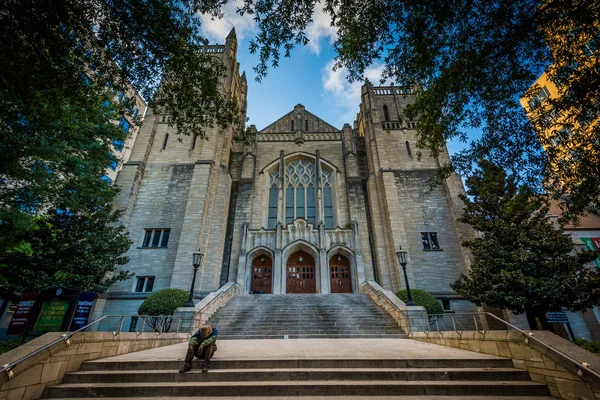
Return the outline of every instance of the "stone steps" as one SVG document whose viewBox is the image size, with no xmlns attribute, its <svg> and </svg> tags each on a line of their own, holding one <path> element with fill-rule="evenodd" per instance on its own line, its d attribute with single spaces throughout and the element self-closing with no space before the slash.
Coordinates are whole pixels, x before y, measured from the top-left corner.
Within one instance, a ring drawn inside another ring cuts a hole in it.
<svg viewBox="0 0 600 400">
<path fill-rule="evenodd" d="M 241 295 L 235 296 L 209 319 L 209 323 L 219 329 L 219 339 L 280 339 L 284 337 L 291 338 L 401 338 L 405 337 L 398 325 L 385 311 L 372 302 L 368 296 L 363 294 L 324 294 L 307 295 L 285 294 L 283 295 Z"/>
<path fill-rule="evenodd" d="M 282 381 L 222 382 L 160 382 L 91 384 L 93 383 L 64 384 L 47 388 L 44 394 L 45 398 L 127 397 L 150 396 L 170 396 L 174 397 L 195 396 L 327 396 L 333 395 L 368 396 L 393 394 L 398 395 L 428 395 L 513 396 L 544 396 L 549 394 L 547 386 L 529 381 L 366 381 L 348 381 L 342 380 L 318 381 L 310 380 L 308 381 Z"/>
<path fill-rule="evenodd" d="M 488 368 L 503 369 L 512 368 L 513 364 L 510 359 L 498 358 L 487 359 L 475 358 L 418 358 L 414 359 L 258 359 L 215 359 L 211 361 L 211 370 L 270 369 L 291 369 L 295 368 L 312 369 L 354 369 L 358 368 L 369 369 L 418 369 L 422 368 L 431 369 L 440 368 L 445 369 L 468 368 Z M 182 360 L 155 360 L 153 361 L 112 361 L 86 362 L 82 364 L 80 371 L 119 371 L 123 370 L 132 371 L 177 370 L 182 366 Z M 194 365 L 199 362 L 195 360 Z"/>
<path fill-rule="evenodd" d="M 283 369 L 217 369 L 208 374 L 203 374 L 198 370 L 193 370 L 186 374 L 181 374 L 174 370 L 151 370 L 131 371 L 125 374 L 118 371 L 85 371 L 73 373 L 66 376 L 62 383 L 112 383 L 168 382 L 224 382 L 247 381 L 304 381 L 339 380 L 341 374 L 345 380 L 366 381 L 440 381 L 456 380 L 461 381 L 528 381 L 529 377 L 527 371 L 510 368 L 419 368 L 398 368 L 394 369 L 374 368 L 368 370 L 357 368 L 285 368 Z"/>
</svg>

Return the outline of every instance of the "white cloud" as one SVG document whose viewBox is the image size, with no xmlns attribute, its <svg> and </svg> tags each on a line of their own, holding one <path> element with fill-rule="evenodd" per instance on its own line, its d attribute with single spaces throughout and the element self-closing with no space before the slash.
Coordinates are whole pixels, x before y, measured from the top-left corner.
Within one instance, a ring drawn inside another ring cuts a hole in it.
<svg viewBox="0 0 600 400">
<path fill-rule="evenodd" d="M 332 59 L 323 69 L 322 82 L 323 90 L 323 94 L 327 99 L 339 112 L 340 123 L 351 123 L 355 120 L 361 100 L 361 88 L 364 82 L 360 81 L 349 83 L 347 79 L 347 68 L 339 68 L 333 71 L 334 62 Z M 384 68 L 384 64 L 376 64 L 366 69 L 364 76 L 368 79 L 375 85 L 379 85 L 381 74 Z"/>
<path fill-rule="evenodd" d="M 243 5 L 243 0 L 234 0 L 226 3 L 222 8 L 223 17 L 219 19 L 217 18 L 212 19 L 211 15 L 201 15 L 202 23 L 202 34 L 212 43 L 224 43 L 225 39 L 233 27 L 235 28 L 238 41 L 241 41 L 245 38 L 253 35 L 257 32 L 257 27 L 255 22 L 250 15 L 246 14 L 242 16 L 236 10 Z"/>
<path fill-rule="evenodd" d="M 331 26 L 331 16 L 323 11 L 323 4 L 317 2 L 314 9 L 313 20 L 306 28 L 306 34 L 309 40 L 308 47 L 312 52 L 318 55 L 320 52 L 321 39 L 329 39 L 329 43 L 332 45 L 337 38 L 336 28 Z"/>
</svg>

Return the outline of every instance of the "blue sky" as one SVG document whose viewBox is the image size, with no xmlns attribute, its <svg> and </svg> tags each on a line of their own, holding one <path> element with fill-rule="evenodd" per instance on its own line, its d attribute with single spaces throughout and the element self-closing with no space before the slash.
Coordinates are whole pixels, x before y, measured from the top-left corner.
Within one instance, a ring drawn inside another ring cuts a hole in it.
<svg viewBox="0 0 600 400">
<path fill-rule="evenodd" d="M 293 109 L 294 105 L 301 103 L 311 112 L 333 125 L 341 129 L 344 123 L 353 124 L 359 109 L 361 82 L 348 83 L 343 69 L 332 71 L 335 54 L 332 44 L 335 39 L 335 31 L 329 25 L 329 18 L 318 9 L 313 21 L 308 27 L 307 35 L 310 40 L 309 46 L 294 49 L 290 58 L 281 58 L 278 68 L 269 68 L 268 76 L 259 83 L 255 81 L 256 75 L 252 69 L 258 62 L 258 54 L 250 54 L 248 49 L 249 41 L 257 31 L 256 24 L 247 16 L 240 16 L 235 11 L 239 2 L 229 2 L 224 8 L 224 19 L 212 20 L 208 17 L 203 17 L 203 34 L 213 43 L 223 43 L 231 28 L 235 26 L 238 39 L 238 59 L 241 71 L 245 71 L 248 79 L 248 110 L 249 124 L 255 124 L 259 131 Z M 366 77 L 376 84 L 380 78 L 382 64 L 374 64 L 366 72 Z M 451 153 L 465 146 L 461 143 L 455 142 L 447 144 Z M 471 136 L 476 136 L 478 132 L 471 132 Z"/>
</svg>

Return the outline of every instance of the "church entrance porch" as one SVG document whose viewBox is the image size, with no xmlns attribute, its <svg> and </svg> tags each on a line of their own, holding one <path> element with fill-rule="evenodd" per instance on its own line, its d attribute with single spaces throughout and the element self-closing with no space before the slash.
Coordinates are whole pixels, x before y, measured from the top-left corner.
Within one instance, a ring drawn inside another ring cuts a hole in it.
<svg viewBox="0 0 600 400">
<path fill-rule="evenodd" d="M 315 261 L 313 257 L 304 251 L 298 251 L 290 256 L 287 261 L 286 276 L 286 293 L 316 293 L 316 286 Z"/>
</svg>

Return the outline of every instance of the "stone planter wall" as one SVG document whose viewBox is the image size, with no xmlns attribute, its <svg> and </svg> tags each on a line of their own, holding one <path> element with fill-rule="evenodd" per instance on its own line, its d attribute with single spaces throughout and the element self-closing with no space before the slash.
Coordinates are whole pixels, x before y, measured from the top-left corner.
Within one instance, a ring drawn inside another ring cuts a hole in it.
<svg viewBox="0 0 600 400">
<path fill-rule="evenodd" d="M 524 369 L 528 371 L 533 381 L 547 384 L 552 396 L 563 399 L 574 400 L 593 400 L 600 399 L 600 384 L 596 375 L 586 369 L 582 370 L 570 358 L 594 367 L 600 366 L 600 358 L 588 352 L 550 332 L 542 331 L 534 331 L 533 337 L 527 338 L 519 331 L 447 331 L 445 332 L 412 332 L 409 337 L 416 340 L 498 356 L 511 358 L 515 368 Z M 551 345 L 549 348 L 532 338 L 538 338 Z M 568 359 L 559 353 L 558 349 L 568 355 Z"/>
<path fill-rule="evenodd" d="M 30 400 L 39 399 L 47 386 L 60 384 L 65 374 L 71 372 L 78 371 L 82 362 L 180 343 L 188 340 L 190 334 L 184 333 L 175 334 L 169 333 L 158 335 L 151 333 L 138 334 L 134 332 L 121 333 L 115 336 L 110 332 L 84 332 L 74 334 L 68 341 L 62 340 L 37 354 L 19 363 L 8 373 L 1 372 L 0 377 L 0 400 Z M 63 333 L 54 332 L 46 334 L 11 351 L 0 356 L 0 365 L 9 364 L 25 356 L 62 337 Z"/>
</svg>

